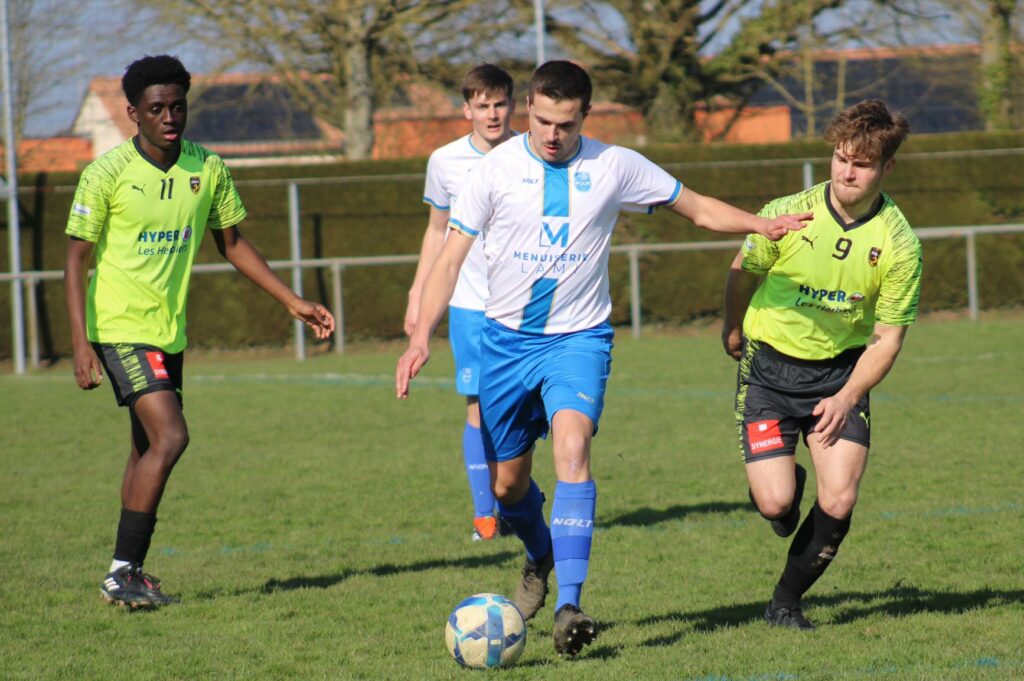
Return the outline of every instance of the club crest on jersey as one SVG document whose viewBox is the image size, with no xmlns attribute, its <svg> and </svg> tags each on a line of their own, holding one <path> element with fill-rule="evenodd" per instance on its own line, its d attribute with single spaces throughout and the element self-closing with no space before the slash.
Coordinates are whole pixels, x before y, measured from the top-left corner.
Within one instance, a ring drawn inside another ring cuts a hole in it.
<svg viewBox="0 0 1024 681">
<path fill-rule="evenodd" d="M 192 230 L 191 226 L 187 226 L 182 230 L 181 238 L 182 242 L 187 242 L 191 238 L 192 234 Z"/>
<path fill-rule="evenodd" d="M 873 267 L 877 266 L 878 260 L 880 256 L 881 250 L 876 247 L 871 247 L 869 252 L 868 259 L 869 265 Z"/>
<path fill-rule="evenodd" d="M 576 189 L 581 192 L 588 192 L 591 188 L 591 180 L 589 172 L 576 172 L 574 175 L 574 184 Z"/>
<path fill-rule="evenodd" d="M 189 182 L 191 191 L 195 194 L 199 193 L 201 185 L 200 178 L 199 176 L 191 176 Z"/>
</svg>

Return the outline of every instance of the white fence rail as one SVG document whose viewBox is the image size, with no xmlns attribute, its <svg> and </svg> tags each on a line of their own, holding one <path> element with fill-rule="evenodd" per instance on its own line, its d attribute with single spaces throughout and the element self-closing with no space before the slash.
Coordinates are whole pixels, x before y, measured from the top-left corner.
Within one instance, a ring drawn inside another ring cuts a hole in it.
<svg viewBox="0 0 1024 681">
<path fill-rule="evenodd" d="M 292 269 L 293 275 L 309 268 L 322 268 L 331 271 L 331 306 L 337 323 L 335 352 L 344 353 L 345 327 L 343 277 L 345 269 L 353 268 L 412 264 L 418 260 L 418 255 L 397 255 L 393 256 L 347 257 L 269 261 L 271 268 L 278 270 Z M 739 249 L 742 240 L 620 245 L 612 247 L 612 254 L 625 254 L 629 260 L 629 281 L 631 328 L 633 337 L 640 337 L 642 329 L 640 271 L 640 255 L 651 253 L 690 251 L 734 250 Z M 924 228 L 915 231 L 920 239 L 964 238 L 966 254 L 965 271 L 969 314 L 971 319 L 977 319 L 979 309 L 976 237 L 980 234 L 999 234 L 1024 233 L 1024 224 Z M 28 298 L 26 306 L 30 365 L 37 368 L 40 362 L 39 321 L 37 317 L 36 282 L 63 279 L 63 272 L 58 270 L 0 274 L 0 282 L 24 281 Z M 233 266 L 228 263 L 195 264 L 193 271 L 199 274 L 233 271 Z M 296 338 L 295 356 L 300 360 L 305 358 L 305 329 L 300 325 Z"/>
</svg>

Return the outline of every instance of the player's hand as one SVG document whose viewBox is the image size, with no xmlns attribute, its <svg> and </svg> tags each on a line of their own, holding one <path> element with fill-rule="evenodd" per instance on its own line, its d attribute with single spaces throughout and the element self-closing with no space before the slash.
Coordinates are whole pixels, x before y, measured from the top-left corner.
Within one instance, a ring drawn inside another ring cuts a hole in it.
<svg viewBox="0 0 1024 681">
<path fill-rule="evenodd" d="M 730 328 L 726 328 L 723 324 L 722 337 L 722 341 L 726 354 L 733 358 L 734 360 L 739 361 L 742 356 L 742 329 L 738 327 Z"/>
<path fill-rule="evenodd" d="M 856 401 L 852 401 L 839 394 L 821 400 L 815 407 L 811 415 L 820 417 L 811 432 L 818 434 L 823 448 L 829 448 L 837 442 L 844 428 L 851 410 L 855 405 Z"/>
<path fill-rule="evenodd" d="M 758 227 L 757 232 L 772 241 L 777 241 L 784 237 L 788 232 L 801 230 L 806 226 L 805 223 L 813 218 L 813 212 L 807 212 L 802 214 L 782 215 L 778 216 L 763 223 Z"/>
<path fill-rule="evenodd" d="M 82 390 L 91 390 L 101 385 L 103 380 L 103 370 L 101 362 L 92 347 L 74 350 L 74 373 L 77 384 Z"/>
<path fill-rule="evenodd" d="M 317 339 L 322 340 L 328 338 L 335 329 L 335 322 L 333 316 L 322 304 L 299 299 L 289 310 L 293 317 L 305 323 L 314 333 Z"/>
<path fill-rule="evenodd" d="M 409 347 L 398 360 L 396 371 L 396 395 L 398 399 L 407 399 L 409 392 L 409 386 L 411 379 L 415 377 L 423 366 L 429 361 L 430 354 L 427 346 L 411 343 Z"/>
</svg>

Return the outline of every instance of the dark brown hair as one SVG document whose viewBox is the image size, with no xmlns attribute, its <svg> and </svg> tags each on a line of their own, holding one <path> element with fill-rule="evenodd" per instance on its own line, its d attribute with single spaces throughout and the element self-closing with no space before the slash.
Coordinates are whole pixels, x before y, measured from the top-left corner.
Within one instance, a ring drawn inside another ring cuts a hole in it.
<svg viewBox="0 0 1024 681">
<path fill-rule="evenodd" d="M 867 99 L 844 110 L 833 119 L 824 134 L 824 140 L 837 147 L 845 147 L 850 153 L 867 160 L 885 162 L 892 158 L 909 133 L 909 125 L 905 117 L 897 112 L 891 112 L 883 100 Z"/>
<path fill-rule="evenodd" d="M 568 100 L 581 100 L 581 110 L 585 113 L 589 110 L 592 93 L 592 85 L 590 77 L 584 69 L 570 61 L 550 61 L 537 68 L 532 77 L 529 88 L 528 99 L 532 103 L 535 94 L 541 94 L 557 102 Z"/>
<path fill-rule="evenodd" d="M 483 63 L 470 70 L 464 77 L 461 89 L 464 100 L 468 102 L 479 94 L 491 94 L 504 93 L 511 102 L 513 98 L 513 81 L 509 74 L 499 67 L 489 63 Z"/>
</svg>

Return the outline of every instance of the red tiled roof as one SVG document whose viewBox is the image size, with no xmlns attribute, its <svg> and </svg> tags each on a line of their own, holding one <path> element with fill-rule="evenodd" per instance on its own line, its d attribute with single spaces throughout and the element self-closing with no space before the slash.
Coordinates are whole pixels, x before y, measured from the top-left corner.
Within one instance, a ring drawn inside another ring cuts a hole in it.
<svg viewBox="0 0 1024 681">
<path fill-rule="evenodd" d="M 75 137 L 56 137 L 52 138 L 35 138 L 25 139 L 19 144 L 17 161 L 19 173 L 59 172 L 77 172 L 93 160 L 91 141 L 85 138 Z M 4 148 L 0 146 L 0 154 Z"/>
</svg>

